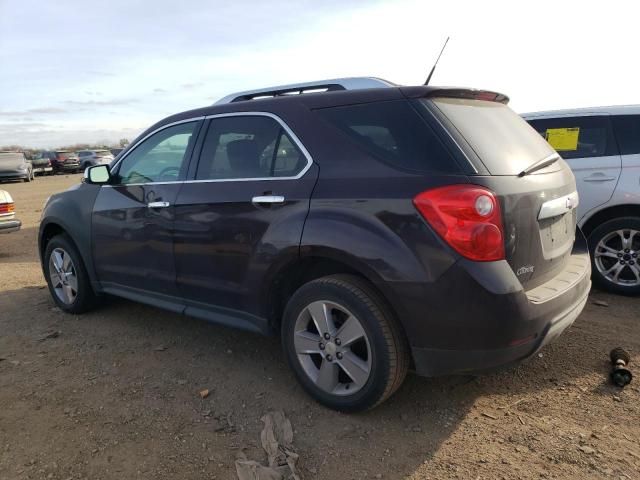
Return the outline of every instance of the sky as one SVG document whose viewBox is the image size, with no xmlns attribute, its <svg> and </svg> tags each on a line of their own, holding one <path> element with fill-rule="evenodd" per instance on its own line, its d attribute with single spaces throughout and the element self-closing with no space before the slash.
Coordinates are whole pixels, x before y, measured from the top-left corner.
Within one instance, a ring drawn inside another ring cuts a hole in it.
<svg viewBox="0 0 640 480">
<path fill-rule="evenodd" d="M 509 95 L 511 107 L 518 112 L 565 108 L 640 103 L 637 21 L 640 15 L 640 2 L 539 1 L 463 1 L 431 2 L 424 0 L 365 1 L 343 0 L 254 1 L 182 0 L 0 0 L 0 144 L 47 148 L 76 143 L 115 143 L 122 138 L 132 139 L 150 125 L 170 114 L 211 104 L 230 92 L 296 82 L 350 76 L 377 76 L 405 86 L 423 83 L 447 35 L 451 38 L 430 84 L 492 89 Z"/>
</svg>

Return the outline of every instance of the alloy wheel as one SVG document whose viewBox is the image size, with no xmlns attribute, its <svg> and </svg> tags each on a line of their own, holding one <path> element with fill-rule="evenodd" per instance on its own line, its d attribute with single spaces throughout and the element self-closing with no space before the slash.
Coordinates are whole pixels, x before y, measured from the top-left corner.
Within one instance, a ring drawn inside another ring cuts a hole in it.
<svg viewBox="0 0 640 480">
<path fill-rule="evenodd" d="M 51 253 L 49 260 L 49 273 L 51 284 L 58 299 L 66 305 L 72 305 L 76 298 L 78 293 L 78 281 L 75 266 L 71 257 L 63 248 L 55 248 Z"/>
<path fill-rule="evenodd" d="M 322 300 L 310 303 L 302 311 L 296 321 L 294 335 L 294 344 L 297 358 L 305 373 L 316 386 L 325 392 L 334 395 L 352 395 L 364 387 L 371 375 L 372 363 L 372 354 L 369 339 L 360 321 L 343 306 L 335 302 Z"/>
<path fill-rule="evenodd" d="M 619 229 L 611 232 L 604 236 L 598 243 L 594 251 L 594 262 L 601 275 L 614 284 L 627 287 L 640 285 L 640 266 L 638 263 L 638 256 L 640 253 L 640 232 L 633 229 Z"/>
</svg>

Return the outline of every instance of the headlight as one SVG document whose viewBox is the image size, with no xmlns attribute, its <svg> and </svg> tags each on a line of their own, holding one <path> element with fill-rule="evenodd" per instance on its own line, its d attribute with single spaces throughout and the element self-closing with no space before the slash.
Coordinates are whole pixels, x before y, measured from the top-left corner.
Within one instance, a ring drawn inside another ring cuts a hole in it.
<svg viewBox="0 0 640 480">
<path fill-rule="evenodd" d="M 18 168 L 19 170 L 23 170 L 24 171 L 28 169 L 27 165 L 25 164 L 21 164 Z"/>
</svg>

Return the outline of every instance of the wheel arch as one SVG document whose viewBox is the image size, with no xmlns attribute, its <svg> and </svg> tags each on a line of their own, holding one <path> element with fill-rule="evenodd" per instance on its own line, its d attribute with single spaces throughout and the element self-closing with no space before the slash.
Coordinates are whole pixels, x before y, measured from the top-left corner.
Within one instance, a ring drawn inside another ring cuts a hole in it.
<svg viewBox="0 0 640 480">
<path fill-rule="evenodd" d="M 85 248 L 78 242 L 76 235 L 73 234 L 73 229 L 68 226 L 65 222 L 57 218 L 49 218 L 41 223 L 38 239 L 38 250 L 40 258 L 42 270 L 44 274 L 44 255 L 46 251 L 47 245 L 51 239 L 58 235 L 64 234 L 78 251 L 81 257 L 90 280 L 94 291 L 98 291 L 99 285 L 95 272 L 90 252 L 90 245 Z"/>
<path fill-rule="evenodd" d="M 640 218 L 640 205 L 634 204 L 623 204 L 609 207 L 599 210 L 592 214 L 586 221 L 582 222 L 582 226 L 581 228 L 586 237 L 588 238 L 595 228 L 605 222 L 614 219 L 624 217 L 636 217 Z"/>
<path fill-rule="evenodd" d="M 279 331 L 283 313 L 289 298 L 303 285 L 313 280 L 330 275 L 343 274 L 353 275 L 366 281 L 387 305 L 392 313 L 397 317 L 401 316 L 398 303 L 390 290 L 384 288 L 384 281 L 380 275 L 354 257 L 344 252 L 328 248 L 319 250 L 315 250 L 307 255 L 302 256 L 280 267 L 277 272 L 273 273 L 268 283 L 269 287 L 263 291 L 262 305 L 271 330 Z M 395 318 L 405 337 L 407 336 L 400 318 Z"/>
</svg>

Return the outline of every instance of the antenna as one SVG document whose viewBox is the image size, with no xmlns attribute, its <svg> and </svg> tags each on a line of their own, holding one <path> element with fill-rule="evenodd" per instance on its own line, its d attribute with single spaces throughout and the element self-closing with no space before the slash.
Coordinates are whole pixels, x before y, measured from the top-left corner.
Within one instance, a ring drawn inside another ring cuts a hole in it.
<svg viewBox="0 0 640 480">
<path fill-rule="evenodd" d="M 439 60 L 449 40 L 449 37 L 447 37 L 446 41 L 445 41 L 443 46 L 428 76 L 424 85 L 428 85 L 431 79 L 436 67 Z"/>
</svg>

